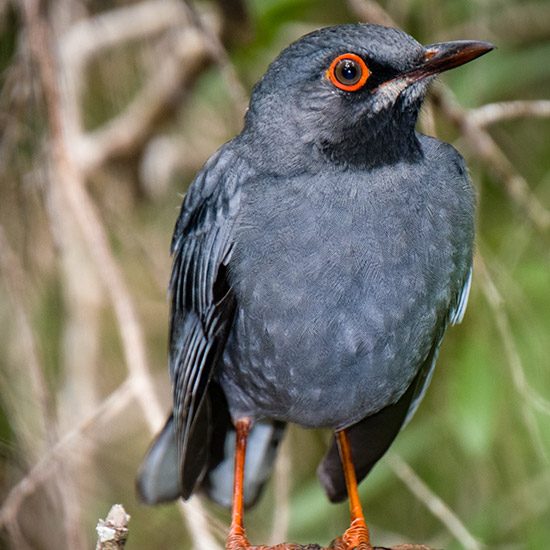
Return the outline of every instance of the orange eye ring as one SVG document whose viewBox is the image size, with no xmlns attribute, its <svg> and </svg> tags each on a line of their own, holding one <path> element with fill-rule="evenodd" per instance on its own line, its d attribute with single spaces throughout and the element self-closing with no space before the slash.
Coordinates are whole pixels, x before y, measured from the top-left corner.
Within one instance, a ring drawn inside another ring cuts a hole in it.
<svg viewBox="0 0 550 550">
<path fill-rule="evenodd" d="M 327 78 L 331 81 L 333 85 L 342 90 L 351 92 L 360 89 L 366 82 L 370 75 L 370 71 L 361 57 L 352 53 L 346 53 L 335 58 L 327 71 Z"/>
</svg>

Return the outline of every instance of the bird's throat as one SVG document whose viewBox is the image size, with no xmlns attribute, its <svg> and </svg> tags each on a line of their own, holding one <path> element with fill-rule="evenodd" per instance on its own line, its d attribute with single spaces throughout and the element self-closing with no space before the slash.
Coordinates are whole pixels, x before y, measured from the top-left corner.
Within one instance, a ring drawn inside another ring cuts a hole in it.
<svg viewBox="0 0 550 550">
<path fill-rule="evenodd" d="M 385 131 L 373 135 L 357 133 L 351 133 L 340 140 L 333 142 L 326 140 L 319 143 L 319 148 L 323 156 L 333 163 L 347 167 L 355 167 L 363 169 L 370 169 L 393 165 L 402 162 L 414 163 L 419 161 L 422 157 L 422 149 L 414 131 L 406 133 L 401 130 L 390 131 L 386 128 Z"/>
</svg>

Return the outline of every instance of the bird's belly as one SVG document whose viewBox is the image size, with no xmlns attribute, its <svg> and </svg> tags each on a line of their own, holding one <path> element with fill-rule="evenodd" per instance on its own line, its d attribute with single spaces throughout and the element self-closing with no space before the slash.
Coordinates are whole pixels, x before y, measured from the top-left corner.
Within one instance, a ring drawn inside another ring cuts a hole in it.
<svg viewBox="0 0 550 550">
<path fill-rule="evenodd" d="M 421 343 L 415 337 L 414 316 L 379 311 L 373 306 L 369 308 L 337 307 L 320 308 L 313 299 L 310 307 L 279 309 L 273 306 L 257 317 L 238 311 L 219 372 L 220 380 L 227 396 L 232 417 L 267 417 L 295 423 L 305 427 L 346 427 L 396 401 L 404 393 L 429 351 L 432 341 L 432 330 Z M 428 325 L 435 325 L 435 312 L 421 311 L 419 306 L 418 316 L 423 316 Z"/>
</svg>

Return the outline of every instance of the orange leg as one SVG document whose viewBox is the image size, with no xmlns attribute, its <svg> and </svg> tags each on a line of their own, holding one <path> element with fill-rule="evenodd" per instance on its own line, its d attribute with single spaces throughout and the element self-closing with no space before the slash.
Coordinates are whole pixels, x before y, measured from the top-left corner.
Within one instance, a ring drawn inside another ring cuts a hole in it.
<svg viewBox="0 0 550 550">
<path fill-rule="evenodd" d="M 243 489 L 245 458 L 247 438 L 251 425 L 251 420 L 247 418 L 236 421 L 235 425 L 236 431 L 236 441 L 234 475 L 233 497 L 232 508 L 232 520 L 230 530 L 226 540 L 226 550 L 239 550 L 250 547 L 250 545 L 246 537 L 243 520 Z"/>
<path fill-rule="evenodd" d="M 337 440 L 346 483 L 350 506 L 350 526 L 341 537 L 345 547 L 349 550 L 356 548 L 358 550 L 366 550 L 372 548 L 370 544 L 369 533 L 364 517 L 359 497 L 356 476 L 351 454 L 351 450 L 348 432 L 344 429 L 336 433 Z"/>
</svg>

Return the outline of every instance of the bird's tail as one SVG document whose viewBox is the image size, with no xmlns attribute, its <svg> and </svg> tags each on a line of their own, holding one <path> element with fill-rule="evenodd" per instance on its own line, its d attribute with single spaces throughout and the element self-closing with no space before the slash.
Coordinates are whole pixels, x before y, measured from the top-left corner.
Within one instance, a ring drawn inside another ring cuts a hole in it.
<svg viewBox="0 0 550 550">
<path fill-rule="evenodd" d="M 267 482 L 271 477 L 278 446 L 284 434 L 285 424 L 281 422 L 261 420 L 255 423 L 248 435 L 245 462 L 243 497 L 245 507 L 252 507 L 260 496 Z M 205 492 L 210 499 L 227 508 L 231 508 L 233 489 L 235 441 L 235 432 L 232 427 L 226 434 L 224 445 L 224 458 L 217 466 L 209 471 L 202 483 L 201 490 Z"/>
<path fill-rule="evenodd" d="M 191 469 L 186 466 L 184 478 L 180 483 L 180 464 L 178 463 L 176 441 L 172 415 L 167 421 L 164 427 L 151 446 L 139 470 L 137 482 L 137 489 L 140 500 L 144 503 L 151 505 L 173 501 L 181 496 L 187 499 L 195 489 L 205 494 L 212 500 L 225 507 L 230 508 L 232 503 L 235 438 L 235 431 L 230 421 L 228 412 L 224 410 L 222 416 L 227 418 L 220 422 L 220 413 L 218 409 L 216 423 L 194 433 L 189 442 L 186 454 L 187 460 L 195 463 Z M 278 446 L 284 434 L 285 424 L 277 421 L 257 421 L 248 435 L 244 479 L 244 503 L 246 507 L 252 506 L 258 499 L 264 487 L 271 476 Z M 193 479 L 189 479 L 186 472 L 192 472 Z"/>
</svg>

